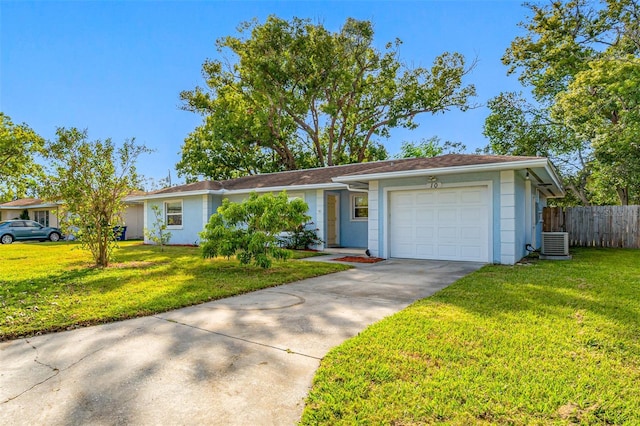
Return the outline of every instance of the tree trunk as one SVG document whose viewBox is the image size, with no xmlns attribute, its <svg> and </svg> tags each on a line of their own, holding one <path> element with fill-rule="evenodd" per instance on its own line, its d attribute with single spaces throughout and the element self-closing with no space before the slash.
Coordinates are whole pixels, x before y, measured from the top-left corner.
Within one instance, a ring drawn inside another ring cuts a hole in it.
<svg viewBox="0 0 640 426">
<path fill-rule="evenodd" d="M 569 189 L 580 199 L 584 206 L 589 206 L 591 205 L 587 198 L 582 190 L 578 189 L 575 185 L 568 185 Z"/>
<path fill-rule="evenodd" d="M 628 187 L 616 187 L 616 190 L 621 203 L 621 205 L 626 206 L 629 204 L 629 192 Z"/>
</svg>

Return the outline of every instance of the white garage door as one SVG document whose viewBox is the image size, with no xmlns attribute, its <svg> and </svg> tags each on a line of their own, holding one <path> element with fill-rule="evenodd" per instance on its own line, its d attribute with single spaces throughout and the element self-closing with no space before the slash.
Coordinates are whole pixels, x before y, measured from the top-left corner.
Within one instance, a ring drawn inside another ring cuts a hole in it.
<svg viewBox="0 0 640 426">
<path fill-rule="evenodd" d="M 390 257 L 405 258 L 474 261 L 489 262 L 489 196 L 487 187 L 476 187 L 452 188 L 410 191 L 394 191 L 389 193 L 390 217 L 389 223 Z"/>
</svg>

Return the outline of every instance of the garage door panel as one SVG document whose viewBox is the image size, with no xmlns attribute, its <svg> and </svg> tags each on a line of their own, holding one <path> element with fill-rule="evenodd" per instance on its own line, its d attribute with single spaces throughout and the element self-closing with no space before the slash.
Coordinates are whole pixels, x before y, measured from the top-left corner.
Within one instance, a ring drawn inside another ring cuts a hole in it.
<svg viewBox="0 0 640 426">
<path fill-rule="evenodd" d="M 401 227 L 403 228 L 399 228 L 394 232 L 394 236 L 398 238 L 398 240 L 406 242 L 404 243 L 406 244 L 412 242 L 414 239 L 414 228 L 410 227 Z"/>
<path fill-rule="evenodd" d="M 413 244 L 398 244 L 395 248 L 395 249 L 397 253 L 396 257 L 413 258 L 417 257 L 416 256 L 416 246 Z"/>
<path fill-rule="evenodd" d="M 478 240 L 483 239 L 483 229 L 474 225 L 473 227 L 460 227 L 460 237 L 463 241 Z"/>
<path fill-rule="evenodd" d="M 457 204 L 458 202 L 458 196 L 457 192 L 451 191 L 443 191 L 445 190 L 438 192 L 437 203 L 440 205 L 453 204 Z"/>
<path fill-rule="evenodd" d="M 395 201 L 398 206 L 413 205 L 414 203 L 415 198 L 412 194 L 406 193 L 408 194 L 398 194 Z"/>
<path fill-rule="evenodd" d="M 431 208 L 427 209 L 416 208 L 416 218 L 422 220 L 422 221 L 433 222 L 435 219 L 436 212 Z"/>
<path fill-rule="evenodd" d="M 437 201 L 435 193 L 417 193 L 415 199 L 415 204 L 418 205 L 435 205 Z"/>
<path fill-rule="evenodd" d="M 460 216 L 460 220 L 464 223 L 472 223 L 476 222 L 485 224 L 486 218 L 486 208 L 470 207 L 463 207 L 459 212 Z"/>
<path fill-rule="evenodd" d="M 455 223 L 457 222 L 458 210 L 456 209 L 452 209 L 446 208 L 448 209 L 442 209 L 438 210 L 437 215 L 437 219 L 439 223 Z"/>
<path fill-rule="evenodd" d="M 464 257 L 467 260 L 472 261 L 476 261 L 481 262 L 486 261 L 482 256 L 480 251 L 476 248 L 470 247 L 461 247 L 460 253 L 460 257 Z"/>
<path fill-rule="evenodd" d="M 458 228 L 456 227 L 438 227 L 438 233 L 437 235 L 440 240 L 453 240 L 455 241 L 458 237 Z"/>
<path fill-rule="evenodd" d="M 415 238 L 419 240 L 426 239 L 424 238 L 433 239 L 435 235 L 435 229 L 433 226 L 427 227 L 421 227 L 419 226 L 415 228 Z"/>
<path fill-rule="evenodd" d="M 487 187 L 466 187 L 411 191 L 394 191 L 389 193 L 390 222 L 389 220 L 390 256 L 395 257 L 450 260 L 489 261 L 488 257 L 490 237 L 489 232 L 489 196 Z"/>
<path fill-rule="evenodd" d="M 474 190 L 472 191 L 466 191 L 464 190 L 460 192 L 460 202 L 463 204 L 483 204 L 483 191 Z"/>
<path fill-rule="evenodd" d="M 406 210 L 401 210 L 403 211 L 398 212 L 398 217 L 399 223 L 409 223 L 411 222 L 414 215 L 414 211 L 410 208 L 406 208 Z"/>
<path fill-rule="evenodd" d="M 440 258 L 450 260 L 456 259 L 458 256 L 458 246 L 453 244 L 440 244 L 438 247 L 438 254 Z"/>
<path fill-rule="evenodd" d="M 425 259 L 434 257 L 435 253 L 435 246 L 432 244 L 417 244 L 416 247 L 416 257 L 419 258 L 423 258 Z"/>
</svg>

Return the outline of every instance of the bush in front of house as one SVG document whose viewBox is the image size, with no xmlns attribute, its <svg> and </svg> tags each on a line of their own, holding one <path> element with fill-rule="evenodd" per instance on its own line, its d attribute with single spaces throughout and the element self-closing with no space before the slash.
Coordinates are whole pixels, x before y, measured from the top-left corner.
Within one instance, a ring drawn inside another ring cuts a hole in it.
<svg viewBox="0 0 640 426">
<path fill-rule="evenodd" d="M 285 190 L 277 195 L 269 194 L 258 195 L 254 192 L 250 194 L 249 198 L 240 203 L 231 202 L 226 198 L 200 234 L 202 241 L 201 247 L 203 257 L 208 258 L 220 256 L 227 257 L 236 256 L 240 263 L 245 265 L 252 264 L 265 268 L 270 268 L 273 259 L 287 259 L 291 253 L 280 246 L 278 237 L 283 233 L 293 231 L 299 226 L 309 221 L 310 217 L 306 214 L 308 207 L 304 201 L 297 198 L 289 200 Z"/>
<path fill-rule="evenodd" d="M 314 225 L 312 222 L 307 224 L 300 224 L 293 230 L 284 235 L 279 237 L 279 241 L 282 247 L 289 249 L 300 250 L 310 249 L 324 243 L 324 242 L 317 234 L 318 229 L 309 227 Z"/>
</svg>

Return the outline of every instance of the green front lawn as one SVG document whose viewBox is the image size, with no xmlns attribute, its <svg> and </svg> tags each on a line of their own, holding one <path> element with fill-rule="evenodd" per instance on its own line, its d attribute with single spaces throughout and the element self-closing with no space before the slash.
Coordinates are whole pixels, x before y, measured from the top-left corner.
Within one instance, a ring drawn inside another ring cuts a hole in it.
<svg viewBox="0 0 640 426">
<path fill-rule="evenodd" d="M 620 424 L 640 425 L 640 250 L 575 249 L 573 261 L 538 261 L 526 266 L 487 266 L 431 297 L 418 302 L 403 311 L 372 326 L 358 336 L 333 349 L 324 359 L 315 379 L 302 420 L 302 424 L 426 424 L 441 423 L 458 425 L 477 424 Z"/>
<path fill-rule="evenodd" d="M 123 242 L 115 254 L 115 263 L 104 269 L 94 268 L 87 252 L 78 249 L 78 245 L 73 243 L 14 244 L 0 246 L 0 341 L 17 337 L 146 315 L 231 296 L 302 279 L 348 269 L 345 265 L 319 262 L 275 262 L 273 268 L 266 270 L 254 267 L 241 267 L 235 259 L 202 260 L 198 247 L 168 247 L 162 252 L 156 247 L 134 242 Z M 314 253 L 296 252 L 295 257 L 303 257 Z"/>
</svg>

